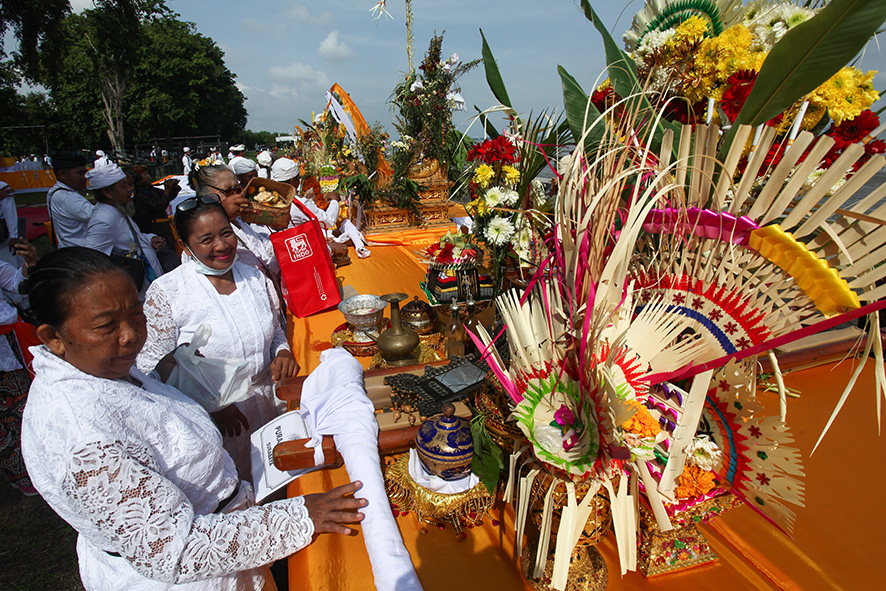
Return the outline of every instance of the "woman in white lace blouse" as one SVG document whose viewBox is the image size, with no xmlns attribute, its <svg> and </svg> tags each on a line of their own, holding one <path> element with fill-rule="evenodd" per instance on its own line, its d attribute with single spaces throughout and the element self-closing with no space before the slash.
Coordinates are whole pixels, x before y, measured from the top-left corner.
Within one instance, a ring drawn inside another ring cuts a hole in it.
<svg viewBox="0 0 886 591">
<path fill-rule="evenodd" d="M 250 485 L 239 482 L 233 462 L 221 446 L 221 436 L 204 409 L 179 392 L 148 377 L 133 366 L 147 333 L 142 304 L 130 277 L 101 252 L 74 247 L 47 254 L 31 272 L 31 303 L 41 323 L 37 334 L 45 345 L 33 348 L 36 374 L 24 415 L 22 442 L 24 458 L 34 485 L 50 506 L 80 533 L 77 544 L 82 582 L 87 590 L 261 590 L 275 587 L 265 566 L 308 545 L 313 534 L 324 532 L 351 533 L 342 523 L 359 522 L 364 501 L 345 497 L 361 487 L 357 481 L 326 493 L 274 502 L 264 506 L 252 506 Z"/>
<path fill-rule="evenodd" d="M 200 348 L 200 353 L 208 358 L 247 362 L 252 380 L 252 396 L 212 414 L 225 437 L 224 444 L 244 478 L 251 478 L 249 434 L 278 415 L 284 404 L 274 398 L 272 384 L 297 373 L 298 365 L 294 359 L 274 308 L 272 295 L 274 291 L 269 279 L 254 267 L 238 262 L 237 239 L 223 207 L 215 195 L 187 199 L 177 206 L 174 222 L 188 259 L 182 265 L 155 281 L 148 290 L 145 302 L 148 330 L 147 341 L 137 360 L 138 368 L 147 374 L 153 371 L 163 359 L 179 346 L 190 342 L 196 330 L 203 324 L 210 324 L 212 333 L 208 344 Z"/>
</svg>

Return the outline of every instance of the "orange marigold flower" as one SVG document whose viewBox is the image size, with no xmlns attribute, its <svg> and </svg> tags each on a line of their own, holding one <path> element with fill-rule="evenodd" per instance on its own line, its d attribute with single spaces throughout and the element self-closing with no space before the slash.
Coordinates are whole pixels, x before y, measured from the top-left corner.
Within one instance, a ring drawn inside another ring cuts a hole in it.
<svg viewBox="0 0 886 591">
<path fill-rule="evenodd" d="M 644 438 L 655 438 L 660 431 L 659 423 L 653 418 L 646 407 L 642 404 L 636 401 L 630 401 L 630 404 L 637 408 L 637 412 L 629 419 L 623 423 L 621 427 L 627 432 L 636 434 Z"/>
<path fill-rule="evenodd" d="M 716 487 L 715 477 L 714 473 L 692 465 L 686 464 L 679 479 L 679 483 L 675 492 L 675 496 L 679 499 L 685 499 L 697 497 L 707 493 Z"/>
</svg>

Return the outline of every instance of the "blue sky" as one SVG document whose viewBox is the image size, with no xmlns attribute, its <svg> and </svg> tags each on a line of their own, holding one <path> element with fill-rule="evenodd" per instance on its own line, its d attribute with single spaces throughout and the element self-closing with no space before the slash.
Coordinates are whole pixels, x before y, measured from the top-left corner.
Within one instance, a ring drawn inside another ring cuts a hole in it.
<svg viewBox="0 0 886 591">
<path fill-rule="evenodd" d="M 324 109 L 324 92 L 336 81 L 351 95 L 369 122 L 379 121 L 393 131 L 391 109 L 387 101 L 393 88 L 407 70 L 404 0 L 388 0 L 388 9 L 393 17 L 374 21 L 369 11 L 375 0 L 327 0 L 323 2 L 288 0 L 213 0 L 209 2 L 167 0 L 169 7 L 224 49 L 226 62 L 247 99 L 248 127 L 253 130 L 291 131 L 299 118 L 308 119 L 312 112 Z M 481 27 L 496 57 L 514 106 L 522 112 L 562 109 L 562 91 L 556 66 L 562 65 L 589 91 L 605 68 L 601 38 L 574 0 L 485 0 L 413 0 L 416 65 L 421 61 L 432 33 L 445 31 L 443 57 L 455 52 L 464 61 L 481 57 Z M 455 123 L 465 131 L 474 104 L 482 109 L 496 104 L 480 66 L 460 80 L 470 113 L 456 113 Z M 598 0 L 592 4 L 618 40 L 644 2 Z M 878 89 L 886 88 L 886 49 L 870 43 L 861 68 L 881 70 L 875 81 Z M 91 4 L 91 0 L 72 0 L 75 10 Z M 470 135 L 481 135 L 477 126 Z"/>
</svg>

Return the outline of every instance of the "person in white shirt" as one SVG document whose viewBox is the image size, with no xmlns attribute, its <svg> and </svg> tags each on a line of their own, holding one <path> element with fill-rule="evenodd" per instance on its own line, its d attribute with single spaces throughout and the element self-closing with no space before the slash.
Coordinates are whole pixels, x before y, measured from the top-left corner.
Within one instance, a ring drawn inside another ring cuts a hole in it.
<svg viewBox="0 0 886 591">
<path fill-rule="evenodd" d="M 345 219 L 339 225 L 340 195 L 335 191 L 325 194 L 328 204 L 325 210 L 317 206 L 313 198 L 313 192 L 297 197 L 301 202 L 318 220 L 325 229 L 327 242 L 331 242 L 330 249 L 334 255 L 339 251 L 335 246 L 342 246 L 349 241 L 353 242 L 358 258 L 365 258 L 370 256 L 370 251 L 366 248 L 363 236 L 349 219 Z M 271 179 L 276 181 L 289 183 L 298 189 L 300 182 L 298 163 L 288 158 L 280 158 L 274 162 L 271 171 Z M 290 211 L 291 219 L 291 227 L 306 222 L 307 218 L 298 207 L 293 204 Z"/>
<path fill-rule="evenodd" d="M 183 176 L 189 176 L 193 167 L 193 161 L 190 154 L 190 147 L 184 147 L 183 150 L 182 164 L 183 168 Z"/>
<path fill-rule="evenodd" d="M 258 166 L 258 176 L 261 178 L 270 178 L 270 169 L 274 160 L 270 151 L 264 150 L 258 154 L 256 158 Z"/>
<path fill-rule="evenodd" d="M 15 245 L 18 241 L 18 220 L 17 209 L 14 195 L 14 191 L 7 183 L 0 181 L 0 214 L 3 218 L 0 224 L 4 224 L 6 231 L 6 238 L 0 241 L 0 260 L 11 264 L 17 267 L 20 264 L 14 252 Z"/>
<path fill-rule="evenodd" d="M 151 281 L 164 273 L 163 269 L 155 252 L 165 246 L 165 239 L 154 234 L 143 234 L 131 218 L 134 211 L 131 182 L 123 170 L 115 164 L 91 170 L 87 175 L 96 201 L 96 205 L 87 228 L 85 246 L 109 255 L 134 252 L 148 264 L 140 293 L 144 293 Z"/>
<path fill-rule="evenodd" d="M 275 588 L 266 566 L 310 544 L 313 535 L 325 532 L 352 534 L 349 524 L 362 521 L 367 499 L 347 498 L 362 487 L 359 481 L 320 495 L 309 495 L 255 506 L 251 485 L 240 482 L 233 462 L 223 448 L 221 434 L 201 406 L 177 390 L 143 374 L 133 365 L 147 338 L 146 318 L 131 278 L 103 254 L 80 248 L 49 252 L 31 272 L 32 306 L 41 324 L 36 331 L 45 346 L 33 347 L 36 378 L 31 388 L 22 426 L 22 451 L 33 485 L 53 509 L 78 532 L 77 553 L 83 587 L 88 591 L 127 589 L 145 591 L 248 591 Z M 420 591 L 417 584 L 397 587 L 402 591 Z"/>
<path fill-rule="evenodd" d="M 210 150 L 208 157 L 211 163 L 225 165 L 224 159 L 221 155 L 217 147 L 213 146 Z"/>
<path fill-rule="evenodd" d="M 57 181 L 47 194 L 47 207 L 54 234 L 59 248 L 75 246 L 86 246 L 86 229 L 95 206 L 79 193 L 87 189 L 86 166 L 86 159 L 82 154 L 75 152 L 56 153 L 52 158 L 54 171 Z"/>
<path fill-rule="evenodd" d="M 93 164 L 94 167 L 106 166 L 111 163 L 109 159 L 106 155 L 102 150 L 96 150 L 95 154 L 97 158 L 95 160 Z"/>
<path fill-rule="evenodd" d="M 231 147 L 228 156 L 228 161 L 227 165 L 233 170 L 236 163 L 242 160 L 247 160 L 243 155 L 246 149 L 244 144 L 239 144 Z"/>
</svg>

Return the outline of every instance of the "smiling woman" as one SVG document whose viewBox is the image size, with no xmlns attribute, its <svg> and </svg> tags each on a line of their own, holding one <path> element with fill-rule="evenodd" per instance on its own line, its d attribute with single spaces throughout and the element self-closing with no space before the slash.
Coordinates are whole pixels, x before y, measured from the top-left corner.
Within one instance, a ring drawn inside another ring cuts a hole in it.
<svg viewBox="0 0 886 591">
<path fill-rule="evenodd" d="M 224 444 L 244 478 L 251 478 L 249 433 L 275 417 L 285 407 L 276 401 L 273 392 L 273 383 L 297 374 L 298 368 L 287 343 L 274 303 L 274 288 L 269 279 L 258 269 L 238 261 L 238 241 L 220 198 L 215 193 L 184 200 L 177 208 L 174 222 L 188 260 L 179 267 L 155 281 L 147 292 L 145 309 L 148 323 L 148 340 L 138 359 L 138 367 L 147 373 L 155 369 L 165 378 L 171 370 L 174 352 L 177 347 L 190 342 L 201 325 L 210 325 L 211 333 L 208 343 L 199 349 L 204 357 L 247 363 L 252 384 L 249 398 L 211 413 L 225 437 Z M 237 182 L 230 173 L 223 181 Z"/>
<path fill-rule="evenodd" d="M 31 302 L 41 324 L 37 331 L 45 346 L 32 348 L 36 375 L 25 411 L 22 432 L 23 455 L 34 486 L 52 508 L 79 533 L 78 551 L 82 583 L 88 591 L 137 588 L 152 591 L 187 583 L 190 590 L 258 590 L 273 587 L 266 565 L 308 545 L 314 532 L 350 533 L 342 524 L 359 522 L 364 501 L 345 497 L 361 487 L 357 482 L 324 493 L 254 507 L 251 485 L 240 482 L 232 460 L 223 448 L 220 434 L 204 410 L 180 392 L 149 377 L 132 366 L 148 334 L 142 306 L 131 278 L 105 255 L 90 249 L 71 247 L 47 254 L 31 272 Z"/>
</svg>

